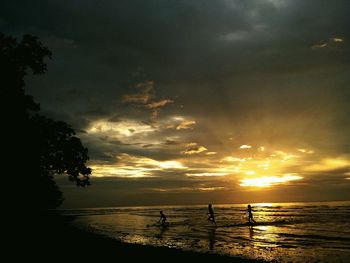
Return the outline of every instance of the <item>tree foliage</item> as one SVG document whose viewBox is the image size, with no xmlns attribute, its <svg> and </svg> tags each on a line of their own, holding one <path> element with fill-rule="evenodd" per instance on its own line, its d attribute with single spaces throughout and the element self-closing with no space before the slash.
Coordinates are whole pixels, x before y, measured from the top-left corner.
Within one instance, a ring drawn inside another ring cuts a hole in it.
<svg viewBox="0 0 350 263">
<path fill-rule="evenodd" d="M 13 37 L 0 33 L 0 70 L 2 77 L 1 97 L 7 104 L 2 103 L 1 108 L 4 123 L 8 126 L 3 137 L 11 139 L 12 144 L 6 153 L 11 158 L 18 161 L 18 166 L 13 169 L 14 176 L 26 190 L 22 187 L 23 196 L 29 198 L 32 207 L 43 209 L 54 208 L 60 205 L 63 200 L 62 194 L 54 180 L 54 176 L 63 174 L 68 175 L 69 180 L 73 182 L 78 186 L 85 186 L 90 185 L 90 179 L 91 169 L 87 167 L 86 163 L 89 159 L 87 150 L 76 135 L 74 129 L 64 122 L 53 120 L 39 114 L 40 105 L 34 101 L 33 97 L 25 93 L 25 76 L 30 73 L 34 74 L 44 74 L 48 68 L 44 60 L 51 57 L 51 53 L 35 36 L 25 35 L 19 42 Z"/>
</svg>

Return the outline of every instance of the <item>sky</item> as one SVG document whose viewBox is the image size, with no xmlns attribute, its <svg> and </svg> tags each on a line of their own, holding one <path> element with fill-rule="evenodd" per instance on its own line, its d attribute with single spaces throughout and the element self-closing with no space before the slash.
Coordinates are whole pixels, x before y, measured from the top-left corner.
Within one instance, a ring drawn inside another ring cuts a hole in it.
<svg viewBox="0 0 350 263">
<path fill-rule="evenodd" d="M 28 33 L 38 36 L 53 53 L 53 59 L 48 61 L 48 72 L 41 76 L 28 76 L 26 89 L 41 105 L 42 114 L 71 124 L 89 151 L 89 165 L 93 170 L 91 187 L 77 188 L 62 175 L 55 178 L 65 195 L 63 208 L 145 205 L 310 201 L 337 200 L 350 200 L 350 15 L 350 1 L 306 0 L 202 0 L 94 1 L 90 0 L 52 1 L 5 1 L 0 10 L 0 31 L 18 37 Z"/>
</svg>

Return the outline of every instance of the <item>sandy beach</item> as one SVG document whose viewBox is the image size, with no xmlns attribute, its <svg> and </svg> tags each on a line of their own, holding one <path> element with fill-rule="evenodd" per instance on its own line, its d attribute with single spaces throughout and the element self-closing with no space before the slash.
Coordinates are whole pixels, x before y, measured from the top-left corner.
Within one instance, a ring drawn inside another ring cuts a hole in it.
<svg viewBox="0 0 350 263">
<path fill-rule="evenodd" d="M 13 256 L 23 259 L 42 262 L 52 260 L 98 260 L 102 262 L 110 260 L 121 262 L 140 260 L 148 262 L 187 261 L 200 262 L 202 261 L 223 262 L 264 262 L 262 261 L 244 259 L 237 257 L 225 256 L 206 253 L 199 253 L 170 248 L 165 248 L 123 243 L 111 238 L 101 235 L 84 231 L 76 228 L 70 224 L 70 219 L 57 216 L 50 216 L 35 220 L 37 223 L 32 222 L 30 227 L 23 236 L 24 237 L 18 245 L 21 246 L 21 252 Z"/>
</svg>

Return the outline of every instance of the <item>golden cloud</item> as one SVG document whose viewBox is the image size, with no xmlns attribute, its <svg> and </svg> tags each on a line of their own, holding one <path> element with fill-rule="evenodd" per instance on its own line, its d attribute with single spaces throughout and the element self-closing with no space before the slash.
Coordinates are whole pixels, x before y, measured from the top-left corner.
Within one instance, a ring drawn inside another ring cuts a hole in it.
<svg viewBox="0 0 350 263">
<path fill-rule="evenodd" d="M 268 187 L 273 185 L 286 183 L 291 181 L 300 180 L 304 178 L 302 177 L 297 175 L 293 175 L 287 174 L 288 175 L 280 176 L 268 176 L 251 178 L 247 178 L 240 180 L 240 186 L 247 187 Z"/>
<path fill-rule="evenodd" d="M 127 94 L 129 95 L 124 95 L 122 98 L 122 102 L 125 103 L 143 104 L 147 104 L 151 99 L 151 96 L 148 94 Z"/>
<path fill-rule="evenodd" d="M 258 148 L 258 151 L 263 152 L 265 151 L 265 147 L 263 146 L 262 146 Z"/>
<path fill-rule="evenodd" d="M 190 129 L 194 127 L 192 126 L 196 124 L 196 121 L 192 120 L 187 120 L 185 117 L 181 116 L 174 116 L 172 117 L 166 121 L 165 122 L 164 127 L 168 128 L 169 129 L 174 129 L 178 130 L 185 129 Z"/>
<path fill-rule="evenodd" d="M 312 45 L 312 47 L 310 48 L 314 49 L 318 49 L 327 47 L 329 45 L 326 43 L 320 43 Z"/>
<path fill-rule="evenodd" d="M 333 46 L 333 47 L 338 44 L 340 44 L 344 42 L 344 39 L 339 37 L 332 37 L 334 38 L 330 38 L 326 41 L 320 41 L 320 42 L 315 44 L 310 47 L 313 49 L 321 49 Z"/>
<path fill-rule="evenodd" d="M 116 162 L 112 164 L 91 164 L 90 166 L 93 170 L 93 176 L 98 177 L 126 177 L 130 178 L 149 177 L 154 177 L 153 173 L 156 171 L 186 169 L 187 167 L 183 165 L 180 161 L 172 160 L 160 161 L 145 157 L 126 154 L 125 153 L 117 156 L 116 158 Z"/>
<path fill-rule="evenodd" d="M 134 136 L 141 133 L 143 134 L 153 132 L 155 131 L 155 129 L 143 123 L 137 121 L 131 120 L 122 120 L 118 122 L 115 122 L 104 119 L 100 119 L 90 123 L 87 129 L 87 134 L 95 134 L 106 135 L 120 139 L 127 137 Z"/>
<path fill-rule="evenodd" d="M 129 103 L 135 106 L 139 106 L 151 111 L 150 114 L 150 122 L 151 126 L 157 122 L 158 112 L 161 108 L 165 107 L 166 105 L 174 102 L 173 100 L 167 99 L 156 100 L 155 92 L 154 81 L 147 81 L 136 84 L 136 88 L 140 90 L 139 92 L 122 96 L 122 103 Z"/>
<path fill-rule="evenodd" d="M 190 143 L 189 145 L 188 143 L 188 148 L 180 153 L 183 153 L 181 154 L 189 155 L 203 153 L 201 152 L 207 151 L 207 148 L 203 146 L 200 146 L 195 143 Z"/>
<path fill-rule="evenodd" d="M 296 150 L 302 153 L 312 154 L 315 152 L 313 150 L 303 149 L 304 148 L 300 148 Z"/>
<path fill-rule="evenodd" d="M 224 187 L 175 187 L 171 188 L 153 188 L 150 190 L 157 192 L 166 192 L 171 193 L 188 192 L 192 192 L 197 191 L 202 192 L 213 191 L 222 190 L 226 188 Z"/>
<path fill-rule="evenodd" d="M 222 160 L 221 158 L 221 162 L 244 162 L 247 160 L 244 158 L 240 158 L 229 156 L 224 157 Z"/>
<path fill-rule="evenodd" d="M 176 126 L 176 130 L 187 129 L 193 128 L 191 127 L 196 124 L 196 121 L 190 120 L 185 120 L 183 121 L 179 124 Z"/>
<path fill-rule="evenodd" d="M 246 144 L 242 145 L 238 148 L 243 149 L 249 149 L 253 147 L 249 145 L 244 145 Z"/>
<path fill-rule="evenodd" d="M 341 169 L 350 168 L 350 160 L 346 158 L 342 157 L 337 157 L 339 158 L 327 158 L 323 159 L 317 163 L 304 167 L 303 171 L 316 172 L 332 171 L 334 170 Z"/>
<path fill-rule="evenodd" d="M 144 106 L 148 109 L 157 109 L 161 108 L 170 103 L 172 103 L 175 101 L 168 99 L 163 99 L 163 100 L 152 102 Z"/>
<path fill-rule="evenodd" d="M 199 172 L 197 173 L 186 173 L 187 176 L 192 177 L 204 177 L 221 176 L 225 176 L 231 174 L 227 172 Z"/>
<path fill-rule="evenodd" d="M 336 37 L 332 38 L 331 37 L 331 41 L 340 43 L 345 41 L 344 40 L 344 39 Z"/>
</svg>

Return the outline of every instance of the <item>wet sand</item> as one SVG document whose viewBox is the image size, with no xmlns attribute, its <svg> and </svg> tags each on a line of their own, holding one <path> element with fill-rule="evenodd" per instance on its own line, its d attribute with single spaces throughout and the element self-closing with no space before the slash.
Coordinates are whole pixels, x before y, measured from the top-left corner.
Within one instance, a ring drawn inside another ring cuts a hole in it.
<svg viewBox="0 0 350 263">
<path fill-rule="evenodd" d="M 23 239 L 17 244 L 19 253 L 13 256 L 28 260 L 33 260 L 41 262 L 53 260 L 98 260 L 103 262 L 106 260 L 112 260 L 118 262 L 122 262 L 140 260 L 144 262 L 170 262 L 182 260 L 196 262 L 265 262 L 236 257 L 186 251 L 178 249 L 148 246 L 133 244 L 127 244 L 108 237 L 78 229 L 71 225 L 69 220 L 54 216 L 44 217 L 39 220 L 33 220 L 27 225 L 26 234 L 22 233 Z"/>
</svg>

